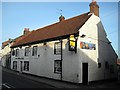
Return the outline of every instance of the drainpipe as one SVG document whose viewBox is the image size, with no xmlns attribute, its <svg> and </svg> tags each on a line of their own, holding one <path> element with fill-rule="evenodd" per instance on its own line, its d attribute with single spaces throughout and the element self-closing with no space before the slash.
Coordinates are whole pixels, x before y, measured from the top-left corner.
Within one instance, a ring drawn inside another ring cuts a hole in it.
<svg viewBox="0 0 120 90">
<path fill-rule="evenodd" d="M 62 65 L 63 61 L 62 63 L 63 59 L 63 55 L 62 46 L 62 40 L 60 40 L 61 44 L 61 81 L 62 79 Z"/>
</svg>

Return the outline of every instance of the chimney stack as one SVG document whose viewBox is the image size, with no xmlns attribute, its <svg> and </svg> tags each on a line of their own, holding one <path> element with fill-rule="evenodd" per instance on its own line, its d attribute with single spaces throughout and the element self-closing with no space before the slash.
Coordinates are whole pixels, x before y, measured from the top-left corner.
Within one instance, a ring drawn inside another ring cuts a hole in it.
<svg viewBox="0 0 120 90">
<path fill-rule="evenodd" d="M 65 20 L 65 17 L 61 15 L 59 18 L 59 20 L 60 22 Z"/>
<path fill-rule="evenodd" d="M 30 28 L 24 28 L 24 35 L 28 34 L 30 32 L 29 29 Z"/>
<path fill-rule="evenodd" d="M 92 1 L 89 6 L 90 6 L 90 13 L 95 13 L 93 14 L 99 17 L 99 6 L 97 4 L 96 0 L 92 0 Z"/>
</svg>

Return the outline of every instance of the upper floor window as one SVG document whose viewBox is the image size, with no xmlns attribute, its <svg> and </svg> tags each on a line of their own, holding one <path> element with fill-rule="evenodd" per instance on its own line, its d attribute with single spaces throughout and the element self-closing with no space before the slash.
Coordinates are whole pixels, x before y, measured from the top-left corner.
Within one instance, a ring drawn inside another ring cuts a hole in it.
<svg viewBox="0 0 120 90">
<path fill-rule="evenodd" d="M 16 49 L 15 54 L 16 57 L 20 56 L 19 55 L 19 49 Z"/>
<path fill-rule="evenodd" d="M 15 51 L 16 50 L 12 49 L 11 54 L 13 57 L 15 55 Z"/>
<path fill-rule="evenodd" d="M 32 55 L 32 56 L 36 56 L 37 54 L 37 46 L 33 46 Z"/>
<path fill-rule="evenodd" d="M 26 47 L 25 50 L 25 56 L 29 56 L 29 51 L 30 53 L 29 47 Z"/>
<path fill-rule="evenodd" d="M 56 55 L 61 54 L 61 42 L 55 42 L 54 47 L 54 54 L 58 54 Z"/>
</svg>

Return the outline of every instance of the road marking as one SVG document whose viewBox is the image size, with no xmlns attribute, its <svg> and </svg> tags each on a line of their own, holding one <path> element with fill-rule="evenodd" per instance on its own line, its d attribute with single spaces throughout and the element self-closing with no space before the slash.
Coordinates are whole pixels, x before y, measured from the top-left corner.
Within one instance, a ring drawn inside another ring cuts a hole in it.
<svg viewBox="0 0 120 90">
<path fill-rule="evenodd" d="M 3 84 L 3 86 L 5 86 L 7 88 L 12 88 L 8 86 L 9 85 Z"/>
<path fill-rule="evenodd" d="M 16 88 L 6 83 L 5 83 L 1 85 L 5 86 L 7 88 Z"/>
</svg>

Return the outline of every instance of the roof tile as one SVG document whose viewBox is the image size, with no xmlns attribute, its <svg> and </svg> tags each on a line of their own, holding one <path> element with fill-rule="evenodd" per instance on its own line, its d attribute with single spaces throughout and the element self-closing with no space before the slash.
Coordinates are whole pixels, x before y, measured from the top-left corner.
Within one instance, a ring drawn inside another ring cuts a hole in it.
<svg viewBox="0 0 120 90">
<path fill-rule="evenodd" d="M 78 29 L 82 27 L 83 24 L 84 26 L 84 23 L 88 20 L 91 15 L 88 15 L 89 12 L 78 16 L 72 17 L 74 18 L 67 19 L 63 21 L 55 23 L 51 25 L 41 28 L 40 28 L 36 30 L 34 30 L 30 33 L 29 34 L 29 35 L 24 36 L 22 39 L 12 45 L 12 47 L 15 47 L 31 43 L 35 43 L 33 42 L 49 39 L 59 37 L 72 34 L 77 33 L 78 33 Z"/>
</svg>

